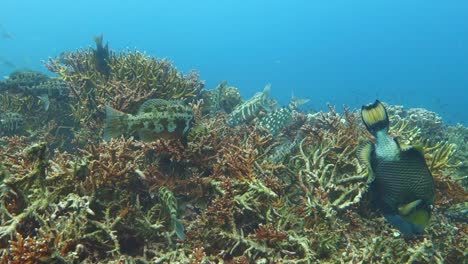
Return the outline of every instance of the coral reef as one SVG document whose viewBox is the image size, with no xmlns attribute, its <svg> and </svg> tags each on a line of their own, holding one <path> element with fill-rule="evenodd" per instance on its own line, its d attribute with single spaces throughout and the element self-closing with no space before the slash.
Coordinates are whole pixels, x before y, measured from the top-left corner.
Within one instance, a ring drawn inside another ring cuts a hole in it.
<svg viewBox="0 0 468 264">
<path fill-rule="evenodd" d="M 228 86 L 228 84 L 226 81 L 219 84 L 215 89 L 211 90 L 206 90 L 202 91 L 201 97 L 204 101 L 202 112 L 205 115 L 209 114 L 214 115 L 221 112 L 228 113 L 228 114 L 232 112 L 236 106 L 242 102 L 241 96 L 237 88 L 232 86 Z"/>
<path fill-rule="evenodd" d="M 446 139 L 444 136 L 445 134 L 445 126 L 441 117 L 436 113 L 423 108 L 414 108 L 406 109 L 402 106 L 390 106 L 386 108 L 392 118 L 391 122 L 401 121 L 403 120 L 409 123 L 411 127 L 419 129 L 423 138 L 430 138 L 436 141 Z"/>
<path fill-rule="evenodd" d="M 49 60 L 46 65 L 49 70 L 57 74 L 71 86 L 71 111 L 75 120 L 83 126 L 95 129 L 101 126 L 105 106 L 107 105 L 119 110 L 130 113 L 135 113 L 139 106 L 148 99 L 157 98 L 169 100 L 181 100 L 188 103 L 198 98 L 205 83 L 198 80 L 198 74 L 193 71 L 188 75 L 183 75 L 167 60 L 160 60 L 146 55 L 138 51 L 128 51 L 116 53 L 108 49 L 108 45 L 102 46 L 102 36 L 96 39 L 96 49 L 90 48 L 73 52 L 63 53 L 60 57 Z"/>
<path fill-rule="evenodd" d="M 449 128 L 448 127 L 447 132 L 448 142 L 455 145 L 456 149 L 453 159 L 459 163 L 459 168 L 455 172 L 451 174 L 452 178 L 458 182 L 466 189 L 468 189 L 468 129 L 460 124 L 457 125 Z"/>
<path fill-rule="evenodd" d="M 443 263 L 463 263 L 467 256 L 468 230 L 466 226 L 466 190 L 460 185 L 466 178 L 466 141 L 466 128 L 461 126 L 446 128 L 438 125 L 434 116 L 419 109 L 416 114 L 399 115 L 396 109 L 389 111 L 392 122 L 390 133 L 406 144 L 420 144 L 425 151 L 425 157 L 436 182 L 436 201 L 432 219 L 423 236 L 411 239 L 405 238 L 387 223 L 382 216 L 371 208 L 367 192 L 369 177 L 366 166 L 357 158 L 358 146 L 372 138 L 362 124 L 358 111 L 347 109 L 340 113 L 331 105 L 327 111 L 307 115 L 297 109 L 275 136 L 257 123 L 266 113 L 256 112 L 241 125 L 229 125 L 234 109 L 243 105 L 236 89 L 224 83 L 214 90 L 201 92 L 203 85 L 195 75 L 184 76 L 165 60 L 156 60 L 137 51 L 116 54 L 98 39 L 96 48 L 69 53 L 48 63 L 49 68 L 60 75 L 60 82 L 66 82 L 71 94 L 64 102 L 52 101 L 47 111 L 39 107 L 24 106 L 24 102 L 37 103 L 36 98 L 15 94 L 0 94 L 2 114 L 8 112 L 24 121 L 2 121 L 0 144 L 0 263 Z M 134 115 L 145 100 L 175 100 L 192 110 L 193 119 L 184 141 L 160 136 L 146 142 L 131 136 L 114 137 L 104 142 L 101 133 L 106 105 Z M 271 100 L 265 98 L 261 102 L 271 107 Z M 31 112 L 41 121 L 33 122 Z"/>
</svg>

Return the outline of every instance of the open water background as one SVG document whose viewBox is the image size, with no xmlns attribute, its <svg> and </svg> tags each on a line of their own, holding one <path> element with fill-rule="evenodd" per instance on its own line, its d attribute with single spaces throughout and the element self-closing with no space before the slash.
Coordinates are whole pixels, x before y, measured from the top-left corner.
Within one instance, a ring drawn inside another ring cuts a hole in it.
<svg viewBox="0 0 468 264">
<path fill-rule="evenodd" d="M 64 51 L 93 46 L 93 36 L 103 33 L 111 48 L 118 51 L 135 48 L 157 57 L 168 57 L 183 73 L 195 68 L 211 89 L 224 79 L 232 85 L 239 87 L 244 98 L 250 97 L 267 83 L 272 83 L 272 96 L 278 98 L 282 104 L 287 104 L 292 95 L 311 99 L 308 108 L 317 110 L 324 109 L 327 103 L 339 106 L 344 105 L 356 108 L 377 98 L 383 101 L 408 107 L 423 107 L 440 114 L 447 123 L 468 123 L 468 1 L 402 0 L 287 0 L 152 0 L 42 0 L 1 0 L 0 8 L 0 78 L 16 69 L 32 69 L 46 71 L 41 62 Z"/>
</svg>

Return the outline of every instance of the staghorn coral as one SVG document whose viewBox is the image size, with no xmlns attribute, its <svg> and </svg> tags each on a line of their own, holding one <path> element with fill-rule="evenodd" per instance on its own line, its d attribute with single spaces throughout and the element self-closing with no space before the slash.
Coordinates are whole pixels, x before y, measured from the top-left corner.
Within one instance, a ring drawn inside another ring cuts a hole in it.
<svg viewBox="0 0 468 264">
<path fill-rule="evenodd" d="M 22 264 L 44 263 L 50 261 L 52 257 L 51 247 L 51 243 L 50 239 L 45 238 L 41 238 L 37 240 L 31 237 L 24 238 L 19 232 L 16 236 L 16 240 L 10 242 L 10 247 L 8 250 L 7 254 L 3 255 L 1 259 L 1 263 Z"/>
<path fill-rule="evenodd" d="M 157 98 L 169 100 L 177 100 L 190 101 L 197 98 L 204 84 L 198 80 L 198 75 L 193 71 L 188 75 L 183 75 L 167 60 L 161 60 L 150 57 L 138 51 L 128 51 L 120 53 L 109 51 L 106 61 L 110 71 L 103 74 L 98 68 L 95 57 L 96 50 L 91 49 L 81 50 L 64 54 L 58 58 L 49 60 L 46 65 L 50 71 L 56 73 L 65 81 L 70 84 L 72 99 L 71 105 L 74 119 L 84 125 L 91 125 L 93 120 L 101 117 L 105 105 L 127 112 L 135 112 L 139 106 L 145 101 L 152 98 Z"/>
<path fill-rule="evenodd" d="M 449 175 L 458 182 L 466 189 L 468 189 L 468 129 L 460 124 L 448 128 L 447 131 L 448 142 L 454 145 L 456 149 L 453 155 L 453 159 L 455 163 L 459 163 L 459 168 Z"/>
<path fill-rule="evenodd" d="M 47 81 L 49 78 L 48 76 L 42 73 L 34 71 L 30 71 L 26 70 L 27 71 L 16 71 L 10 74 L 6 80 L 0 82 L 0 91 L 13 90 L 21 89 L 27 87 L 35 86 Z"/>
<path fill-rule="evenodd" d="M 451 176 L 460 172 L 464 165 L 456 166 L 463 159 L 462 142 L 463 129 L 455 129 L 442 137 L 451 140 L 447 143 L 420 125 L 422 115 L 398 116 L 391 113 L 392 123 L 391 133 L 403 143 L 422 145 L 436 180 L 437 199 L 431 222 L 424 236 L 410 240 L 403 239 L 379 214 L 371 210 L 365 193 L 368 181 L 366 169 L 355 156 L 360 142 L 371 139 L 361 123 L 358 112 L 347 109 L 341 114 L 332 107 L 327 111 L 306 116 L 298 111 L 291 124 L 284 128 L 282 137 L 273 137 L 252 122 L 233 127 L 227 126 L 226 115 L 235 104 L 236 90 L 222 84 L 219 89 L 228 99 L 212 109 L 208 100 L 198 101 L 201 85 L 197 78 L 182 75 L 166 61 L 159 61 L 138 52 L 113 53 L 100 43 L 105 55 L 98 66 L 96 50 L 81 50 L 50 61 L 49 65 L 71 88 L 72 97 L 65 104 L 51 104 L 47 121 L 31 127 L 40 129 L 25 136 L 4 137 L 0 141 L 0 198 L 0 262 L 39 260 L 60 263 L 343 263 L 434 262 L 461 263 L 466 259 L 468 238 L 466 224 L 459 220 L 464 211 L 454 205 L 466 203 L 467 192 Z M 102 125 L 102 107 L 109 105 L 133 113 L 141 102 L 151 98 L 173 96 L 190 103 L 194 113 L 194 125 L 183 142 L 165 139 L 144 142 L 131 138 L 116 138 L 104 142 L 98 135 Z M 21 103 L 35 98 L 2 95 L 6 110 L 15 107 L 22 115 L 31 110 L 41 111 L 38 106 L 28 109 Z M 174 82 L 177 92 L 163 85 Z M 60 116 L 57 107 L 70 107 Z M 70 122 L 67 115 L 73 115 L 75 122 Z M 103 62 L 110 67 L 108 72 L 102 66 Z"/>
<path fill-rule="evenodd" d="M 299 145 L 298 152 L 291 160 L 292 165 L 290 167 L 295 168 L 295 174 L 297 175 L 299 184 L 308 196 L 310 201 L 314 204 L 314 199 L 310 199 L 311 196 L 319 195 L 322 201 L 321 205 L 313 205 L 313 207 L 317 207 L 324 211 L 327 217 L 333 217 L 337 210 L 342 210 L 360 201 L 362 195 L 366 190 L 368 180 L 366 175 L 364 166 L 361 165 L 357 158 L 356 152 L 359 145 L 360 132 L 358 115 L 345 108 L 344 115 L 339 115 L 334 108 L 330 108 L 330 112 L 321 114 L 317 118 L 312 126 L 306 126 L 304 138 Z"/>
<path fill-rule="evenodd" d="M 21 114 L 14 112 L 4 112 L 0 114 L 0 135 L 10 135 L 16 133 L 21 130 L 24 124 L 24 118 Z"/>
<path fill-rule="evenodd" d="M 403 120 L 409 123 L 411 127 L 419 129 L 422 137 L 427 138 L 431 138 L 437 141 L 445 139 L 444 134 L 445 126 L 441 117 L 437 113 L 427 110 L 423 108 L 414 108 L 406 109 L 402 106 L 388 106 L 387 110 L 391 119 L 391 122 L 397 122 Z"/>
<path fill-rule="evenodd" d="M 232 86 L 228 86 L 228 83 L 225 81 L 218 85 L 215 89 L 211 90 L 203 90 L 201 94 L 201 98 L 203 99 L 204 103 L 202 110 L 203 114 L 209 114 L 214 115 L 220 112 L 231 113 L 235 107 L 241 103 L 242 99 L 240 94 L 237 88 Z"/>
</svg>

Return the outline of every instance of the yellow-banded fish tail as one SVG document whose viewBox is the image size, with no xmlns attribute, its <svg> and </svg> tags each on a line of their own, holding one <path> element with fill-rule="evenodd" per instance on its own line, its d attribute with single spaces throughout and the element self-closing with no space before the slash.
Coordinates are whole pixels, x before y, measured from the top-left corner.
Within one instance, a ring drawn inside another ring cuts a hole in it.
<svg viewBox="0 0 468 264">
<path fill-rule="evenodd" d="M 389 126 L 389 120 L 387 112 L 383 104 L 377 99 L 374 103 L 362 106 L 361 112 L 361 116 L 364 123 L 368 131 L 375 136 L 378 132 L 383 130 L 387 133 Z"/>
<path fill-rule="evenodd" d="M 426 204 L 420 199 L 419 199 L 403 205 L 398 208 L 398 213 L 394 214 L 385 214 L 384 212 L 384 217 L 395 227 L 406 236 L 413 236 L 422 234 L 424 228 L 428 225 L 431 215 L 431 205 Z"/>
<path fill-rule="evenodd" d="M 403 235 L 408 237 L 421 235 L 424 229 L 429 222 L 430 216 L 430 211 L 423 209 L 419 209 L 406 216 L 402 216 L 398 214 L 384 214 L 385 219 L 392 225 L 400 231 Z"/>
<path fill-rule="evenodd" d="M 104 129 L 104 140 L 108 141 L 115 137 L 121 136 L 127 132 L 127 127 L 128 117 L 129 115 L 120 111 L 116 110 L 109 106 L 106 106 L 106 117 Z"/>
</svg>

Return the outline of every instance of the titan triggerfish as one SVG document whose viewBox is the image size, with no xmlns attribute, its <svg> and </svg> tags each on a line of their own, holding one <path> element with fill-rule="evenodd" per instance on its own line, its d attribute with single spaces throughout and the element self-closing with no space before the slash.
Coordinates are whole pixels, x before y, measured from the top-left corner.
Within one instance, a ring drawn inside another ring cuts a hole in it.
<svg viewBox="0 0 468 264">
<path fill-rule="evenodd" d="M 406 236 L 420 235 L 428 224 L 434 203 L 435 190 L 433 178 L 424 158 L 422 147 L 401 144 L 387 133 L 390 124 L 387 112 L 383 104 L 377 100 L 372 104 L 363 106 L 361 112 L 362 119 L 367 129 L 376 139 L 375 144 L 369 143 L 362 146 L 359 152 L 359 156 L 367 165 L 373 180 L 370 187 L 371 200 L 381 211 L 388 222 Z"/>
</svg>

